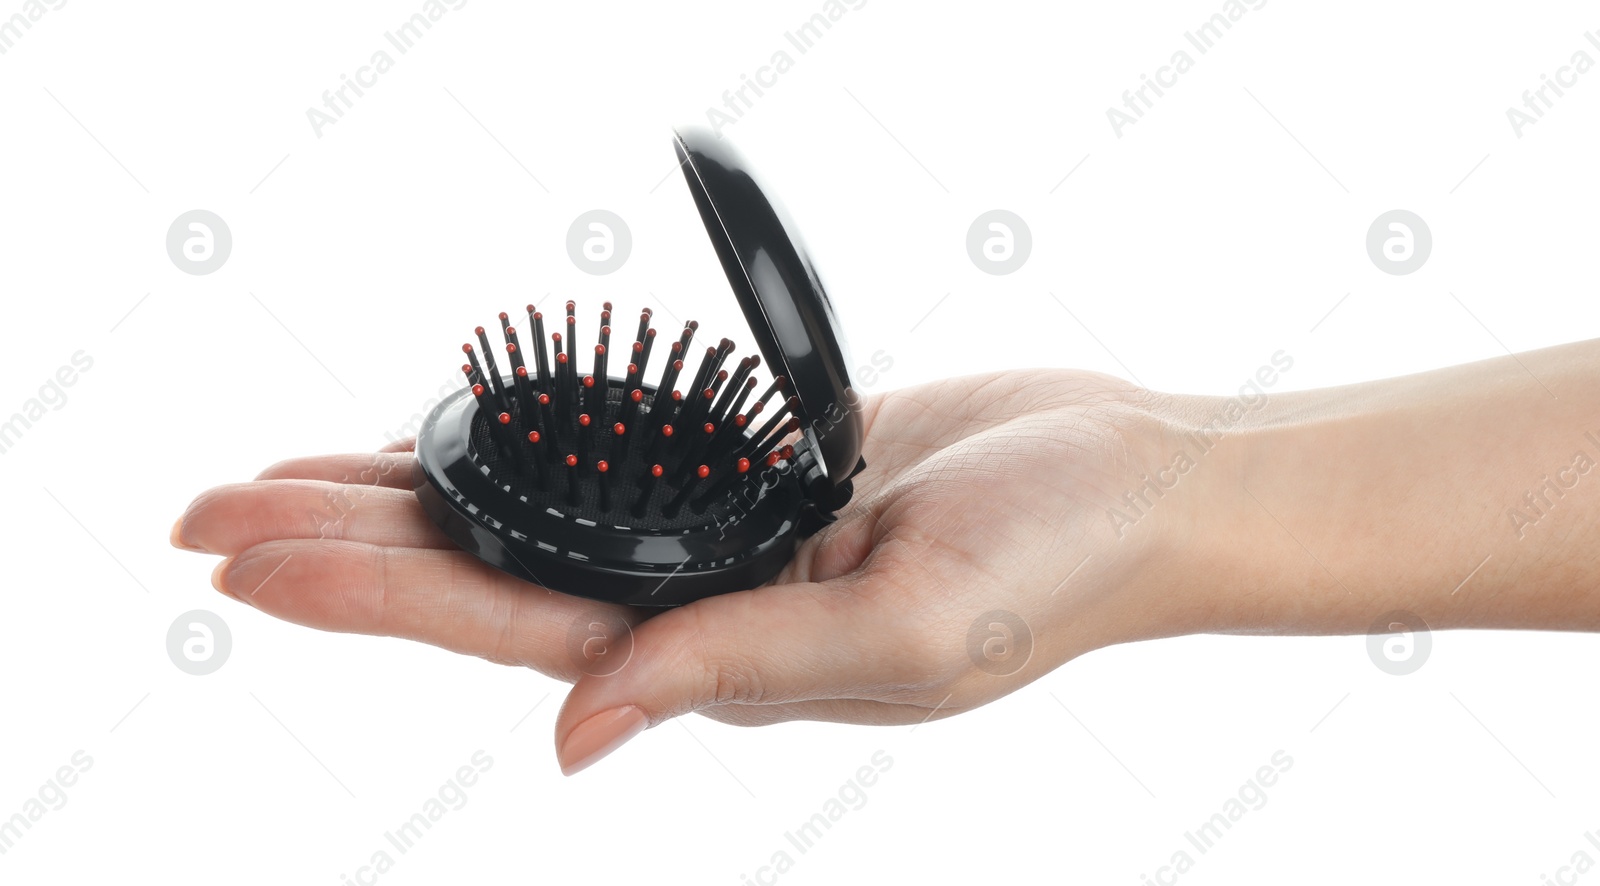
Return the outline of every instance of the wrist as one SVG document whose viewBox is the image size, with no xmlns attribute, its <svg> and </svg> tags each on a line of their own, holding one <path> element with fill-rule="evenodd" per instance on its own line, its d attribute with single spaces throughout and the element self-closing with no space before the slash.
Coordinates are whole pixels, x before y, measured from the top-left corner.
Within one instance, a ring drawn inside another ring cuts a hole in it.
<svg viewBox="0 0 1600 886">
<path fill-rule="evenodd" d="M 1171 397 L 1166 410 L 1174 434 L 1203 435 L 1209 447 L 1187 476 L 1169 527 L 1191 578 L 1178 591 L 1193 630 L 1223 633 L 1333 634 L 1366 632 L 1381 617 L 1398 610 L 1413 613 L 1431 627 L 1580 628 L 1600 622 L 1593 600 L 1600 576 L 1593 550 L 1600 539 L 1600 490 L 1538 493 L 1537 488 L 1585 452 L 1590 464 L 1600 463 L 1599 416 L 1592 404 L 1600 401 L 1592 348 L 1569 346 L 1437 371 L 1334 389 L 1270 394 L 1259 407 L 1223 427 L 1210 419 L 1226 407 L 1226 399 Z M 1538 522 L 1531 528 L 1514 520 L 1519 510 Z"/>
</svg>

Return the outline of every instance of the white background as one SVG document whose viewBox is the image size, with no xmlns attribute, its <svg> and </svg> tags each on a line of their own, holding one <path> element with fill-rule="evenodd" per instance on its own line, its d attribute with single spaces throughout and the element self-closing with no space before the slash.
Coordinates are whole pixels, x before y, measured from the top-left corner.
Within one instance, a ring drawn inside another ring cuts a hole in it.
<svg viewBox="0 0 1600 886">
<path fill-rule="evenodd" d="M 1600 17 L 1580 2 L 1514 6 L 1266 2 L 1202 57 L 1182 39 L 1221 2 L 917 4 L 875 0 L 849 12 L 803 56 L 784 40 L 821 2 L 616 5 L 471 2 L 451 11 L 320 139 L 305 116 L 422 3 L 120 4 L 74 0 L 40 18 L 0 59 L 1 414 L 10 415 L 80 349 L 94 365 L 0 461 L 6 499 L 0 638 L 0 818 L 13 814 L 80 748 L 94 765 L 0 860 L 3 883 L 116 882 L 144 870 L 169 883 L 342 883 L 478 749 L 494 767 L 380 882 L 742 882 L 784 849 L 796 862 L 777 882 L 1143 882 L 1181 848 L 1198 858 L 1178 882 L 1542 882 L 1600 829 L 1593 687 L 1600 645 L 1588 635 L 1440 633 L 1422 670 L 1398 679 L 1374 668 L 1362 639 L 1186 638 L 1099 651 L 976 713 L 912 729 L 793 724 L 747 731 L 692 717 L 654 729 L 579 777 L 558 774 L 550 728 L 566 687 L 544 677 L 396 640 L 320 633 L 272 620 L 211 590 L 212 559 L 168 548 L 168 528 L 194 494 L 290 455 L 375 449 L 453 378 L 470 327 L 542 297 L 654 307 L 749 341 L 675 167 L 667 127 L 697 119 L 783 48 L 795 65 L 727 130 L 803 226 L 860 362 L 880 349 L 894 361 L 879 390 L 999 367 L 1085 366 L 1170 391 L 1228 394 L 1279 348 L 1295 358 L 1279 390 L 1379 378 L 1595 336 L 1597 71 L 1589 73 L 1518 139 L 1505 111 L 1582 48 Z M 585 275 L 566 257 L 565 229 L 580 211 L 614 210 L 633 230 L 634 254 L 612 276 Z M 1364 252 L 1370 222 L 1395 207 L 1418 212 L 1434 233 L 1432 258 L 1411 276 L 1381 274 Z M 233 230 L 232 257 L 208 277 L 180 273 L 163 247 L 172 219 L 195 207 L 217 212 Z M 167 626 L 196 607 L 219 613 L 233 630 L 233 655 L 215 675 L 192 677 L 167 660 Z M 1016 274 L 983 274 L 966 255 L 967 226 L 993 207 L 1017 212 L 1031 228 L 1034 253 Z M 1267 797 L 1204 856 L 1183 841 L 1280 748 L 1295 762 Z M 784 839 L 880 749 L 894 766 L 812 850 L 800 855 Z M 1185 47 L 1195 67 L 1118 139 L 1105 110 Z"/>
</svg>

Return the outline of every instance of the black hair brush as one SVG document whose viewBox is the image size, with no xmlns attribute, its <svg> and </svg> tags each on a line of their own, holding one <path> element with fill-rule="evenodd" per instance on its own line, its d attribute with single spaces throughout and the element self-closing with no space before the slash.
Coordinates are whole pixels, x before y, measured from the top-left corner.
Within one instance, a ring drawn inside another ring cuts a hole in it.
<svg viewBox="0 0 1600 886">
<path fill-rule="evenodd" d="M 547 332 L 543 313 L 529 304 L 524 322 L 499 314 L 503 344 L 493 346 L 483 326 L 476 329 L 477 345 L 465 344 L 464 389 L 441 403 L 426 420 L 417 442 L 416 493 L 428 515 L 461 547 L 501 570 L 558 591 L 619 603 L 665 607 L 762 584 L 787 564 L 799 539 L 828 523 L 851 496 L 851 478 L 864 467 L 859 402 L 850 386 L 844 345 L 825 292 L 791 227 L 726 144 L 707 132 L 679 133 L 674 144 L 701 215 L 773 377 L 758 397 L 763 357 L 751 354 L 729 367 L 735 344 L 725 337 L 692 359 L 699 324 L 690 320 L 672 344 L 658 347 L 651 309 L 642 310 L 632 340 L 612 335 L 612 303 L 605 302 L 591 348 L 580 345 L 575 302 L 567 301 L 564 327 Z M 647 371 L 660 362 L 656 383 L 646 382 Z M 508 363 L 504 375 L 495 352 Z"/>
</svg>

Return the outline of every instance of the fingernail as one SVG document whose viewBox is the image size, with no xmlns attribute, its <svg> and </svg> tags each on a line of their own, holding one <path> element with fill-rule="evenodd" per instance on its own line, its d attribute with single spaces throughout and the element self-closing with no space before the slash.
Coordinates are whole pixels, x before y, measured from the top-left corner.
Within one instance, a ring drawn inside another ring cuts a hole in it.
<svg viewBox="0 0 1600 886">
<path fill-rule="evenodd" d="M 626 705 L 593 715 L 576 726 L 558 749 L 558 760 L 564 775 L 570 776 L 588 767 L 613 752 L 646 728 L 648 721 L 646 713 L 636 705 Z"/>
<path fill-rule="evenodd" d="M 209 553 L 202 548 L 191 544 L 185 541 L 182 534 L 183 526 L 183 520 L 180 518 L 173 523 L 169 538 L 171 544 L 175 547 L 194 552 Z"/>
<path fill-rule="evenodd" d="M 226 587 L 224 577 L 226 571 L 232 564 L 232 558 L 226 558 L 217 564 L 212 573 L 211 580 L 214 588 L 226 596 L 241 602 L 245 602 Z"/>
</svg>

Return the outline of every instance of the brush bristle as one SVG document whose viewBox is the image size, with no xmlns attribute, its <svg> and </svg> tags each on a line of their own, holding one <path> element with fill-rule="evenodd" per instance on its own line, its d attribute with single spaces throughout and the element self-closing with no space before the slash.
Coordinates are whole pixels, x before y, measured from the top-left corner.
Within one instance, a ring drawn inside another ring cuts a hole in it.
<svg viewBox="0 0 1600 886">
<path fill-rule="evenodd" d="M 758 384 L 759 355 L 746 357 L 731 372 L 723 368 L 736 346 L 727 338 L 705 349 L 686 387 L 677 389 L 699 323 L 690 320 L 670 347 L 653 391 L 645 379 L 657 333 L 650 308 L 640 312 L 635 339 L 622 353 L 627 368 L 621 379 L 609 376 L 612 310 L 608 302 L 601 313 L 591 372 L 577 366 L 576 304 L 568 300 L 563 332 L 552 332 L 547 355 L 543 314 L 529 304 L 522 336 L 507 313 L 499 314 L 510 375 L 502 378 L 484 327 L 474 329 L 479 344 L 462 345 L 468 360 L 461 368 L 479 408 L 472 432 L 479 463 L 496 482 L 534 504 L 603 523 L 657 529 L 680 529 L 714 520 L 753 477 L 753 466 L 771 467 L 793 458 L 793 447 L 780 444 L 800 427 L 793 396 L 768 410 L 768 401 L 788 387 L 782 375 L 772 379 L 765 393 L 746 411 L 740 411 Z M 765 419 L 754 432 L 757 415 Z"/>
</svg>

